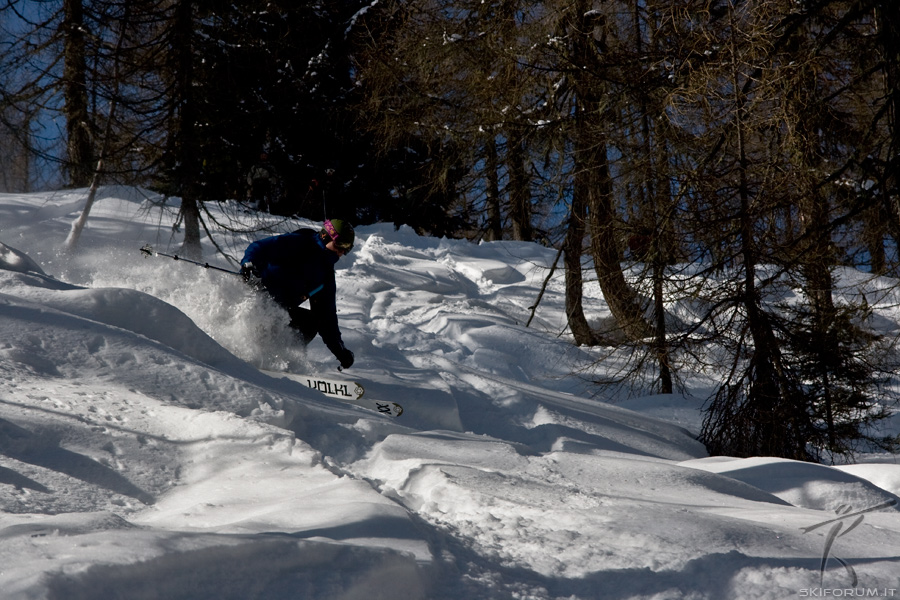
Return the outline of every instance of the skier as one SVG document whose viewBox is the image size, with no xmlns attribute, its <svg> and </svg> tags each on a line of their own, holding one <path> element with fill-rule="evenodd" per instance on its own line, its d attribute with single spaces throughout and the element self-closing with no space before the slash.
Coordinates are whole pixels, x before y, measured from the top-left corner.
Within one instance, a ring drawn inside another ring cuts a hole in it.
<svg viewBox="0 0 900 600">
<path fill-rule="evenodd" d="M 261 239 L 249 245 L 241 262 L 241 273 L 249 284 L 265 289 L 277 303 L 286 309 L 291 319 L 290 326 L 300 334 L 304 344 L 308 344 L 318 334 L 343 367 L 348 368 L 354 363 L 354 354 L 344 346 L 339 328 L 336 307 L 336 290 L 334 266 L 340 257 L 350 252 L 353 246 L 355 234 L 352 226 L 342 219 L 325 220 L 321 231 L 306 228 L 290 233 Z M 310 310 L 300 306 L 307 298 L 310 302 Z"/>
</svg>

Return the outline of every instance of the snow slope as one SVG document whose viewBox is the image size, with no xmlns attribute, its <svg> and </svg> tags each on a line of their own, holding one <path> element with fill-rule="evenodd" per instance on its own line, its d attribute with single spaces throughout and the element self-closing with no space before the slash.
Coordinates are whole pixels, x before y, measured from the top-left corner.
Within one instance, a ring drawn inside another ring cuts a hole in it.
<svg viewBox="0 0 900 600">
<path fill-rule="evenodd" d="M 146 242 L 168 254 L 177 254 L 176 205 L 137 189 L 111 188 L 101 191 L 75 257 L 60 252 L 86 191 L 0 196 L 0 596 L 5 599 L 295 599 L 745 599 L 840 595 L 895 596 L 900 588 L 900 468 L 894 456 L 866 456 L 861 464 L 832 467 L 767 458 L 709 457 L 697 440 L 702 398 L 681 395 L 628 398 L 590 382 L 619 368 L 615 356 L 574 347 L 565 333 L 562 273 L 552 278 L 531 327 L 524 327 L 555 253 L 538 245 L 508 242 L 481 244 L 424 238 L 386 224 L 359 228 L 357 249 L 338 263 L 339 311 L 345 340 L 358 360 L 344 375 L 318 339 L 304 353 L 286 328 L 286 315 L 231 275 L 137 251 Z M 407 411 L 395 420 L 326 398 L 289 379 L 264 375 L 260 370 L 317 371 L 364 382 L 367 396 L 401 402 Z M 216 242 L 234 258 L 260 233 L 219 233 Z M 609 316 L 598 289 L 588 286 L 585 309 L 594 319 Z M 209 207 L 218 220 L 253 218 L 231 203 Z M 234 268 L 205 240 L 205 260 L 224 268 Z M 885 308 L 879 314 L 886 329 L 897 328 L 898 314 Z M 710 383 L 699 377 L 692 381 L 699 397 Z M 276 232 L 299 224 L 270 222 Z"/>
</svg>

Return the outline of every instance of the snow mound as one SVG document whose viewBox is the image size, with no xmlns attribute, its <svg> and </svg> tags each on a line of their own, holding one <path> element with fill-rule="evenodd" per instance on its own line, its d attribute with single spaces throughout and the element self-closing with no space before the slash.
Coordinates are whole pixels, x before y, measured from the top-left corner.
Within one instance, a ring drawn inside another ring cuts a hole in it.
<svg viewBox="0 0 900 600">
<path fill-rule="evenodd" d="M 41 275 L 45 274 L 42 268 L 26 254 L 19 251 L 0 242 L 0 269 L 16 272 L 26 273 L 29 272 L 36 273 Z"/>
<path fill-rule="evenodd" d="M 836 466 L 835 468 L 856 477 L 866 480 L 871 483 L 894 495 L 900 496 L 900 464 L 872 463 L 858 464 Z"/>
<path fill-rule="evenodd" d="M 739 459 L 724 457 L 712 457 L 679 463 L 682 465 L 724 475 L 768 492 L 798 507 L 833 512 L 844 506 L 863 508 L 891 502 L 900 510 L 900 497 L 846 470 L 818 464 L 768 457 Z"/>
</svg>

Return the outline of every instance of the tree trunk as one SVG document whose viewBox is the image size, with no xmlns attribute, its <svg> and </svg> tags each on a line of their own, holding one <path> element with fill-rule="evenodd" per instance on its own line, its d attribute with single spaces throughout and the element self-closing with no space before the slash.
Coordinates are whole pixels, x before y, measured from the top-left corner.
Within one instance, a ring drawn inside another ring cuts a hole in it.
<svg viewBox="0 0 900 600">
<path fill-rule="evenodd" d="M 64 60 L 63 89 L 65 105 L 64 109 L 66 121 L 69 182 L 72 187 L 85 187 L 90 184 L 94 167 L 86 74 L 86 60 L 84 14 L 82 0 L 64 0 L 65 19 L 63 23 L 64 47 Z"/>
<path fill-rule="evenodd" d="M 500 200 L 499 169 L 497 150 L 495 138 L 491 134 L 485 142 L 486 162 L 486 199 L 488 219 L 487 228 L 485 239 L 489 241 L 502 240 L 502 217 Z"/>
<path fill-rule="evenodd" d="M 128 25 L 130 13 L 130 6 L 126 5 L 124 17 L 119 21 L 119 31 L 113 55 L 113 81 L 114 91 L 110 100 L 100 153 L 96 167 L 92 175 L 88 197 L 79 218 L 73 224 L 65 243 L 66 251 L 70 253 L 74 253 L 91 210 L 103 175 L 104 163 L 111 142 L 113 125 L 119 94 L 119 58 Z"/>
<path fill-rule="evenodd" d="M 567 321 L 574 338 L 576 345 L 594 345 L 596 340 L 585 316 L 582 303 L 583 291 L 582 257 L 585 228 L 586 209 L 584 198 L 584 191 L 576 188 L 573 194 L 572 208 L 570 213 L 568 226 L 564 242 L 565 288 L 565 301 Z"/>
<path fill-rule="evenodd" d="M 618 326 L 629 340 L 638 341 L 653 335 L 653 329 L 644 317 L 644 306 L 639 296 L 626 280 L 622 266 L 622 254 L 617 238 L 618 217 L 615 210 L 605 153 L 606 144 L 594 143 L 595 161 L 591 165 L 596 174 L 590 178 L 593 184 L 589 196 L 590 200 L 588 210 L 591 238 L 591 253 L 600 287 Z"/>
<path fill-rule="evenodd" d="M 604 83 L 599 75 L 603 68 L 598 58 L 594 32 L 597 24 L 590 10 L 590 2 L 579 0 L 574 9 L 573 20 L 573 76 L 576 99 L 576 117 L 574 173 L 575 189 L 585 190 L 592 255 L 601 290 L 618 326 L 629 339 L 638 340 L 651 335 L 654 331 L 644 317 L 642 304 L 637 294 L 627 283 L 621 264 L 621 252 L 617 239 L 617 225 L 619 221 L 615 210 L 604 129 Z"/>
<path fill-rule="evenodd" d="M 192 89 L 193 83 L 193 56 L 191 40 L 193 33 L 193 3 L 187 0 L 182 0 L 176 8 L 175 17 L 175 46 L 179 53 L 176 67 L 178 74 L 178 89 L 176 93 L 180 100 L 179 123 L 179 146 L 180 166 L 178 174 L 179 186 L 182 199 L 181 212 L 184 219 L 185 235 L 181 251 L 183 255 L 194 260 L 200 260 L 202 256 L 200 229 L 199 195 L 197 191 L 197 179 L 199 175 L 199 150 L 196 143 L 195 129 L 196 117 L 196 103 Z"/>
<path fill-rule="evenodd" d="M 666 315 L 664 303 L 664 291 L 663 286 L 665 274 L 665 263 L 658 258 L 654 260 L 653 269 L 654 295 L 654 311 L 656 318 L 654 349 L 659 369 L 659 375 L 660 393 L 667 394 L 673 393 L 673 382 L 669 349 L 666 334 Z"/>
<path fill-rule="evenodd" d="M 506 160 L 509 177 L 508 190 L 510 219 L 512 224 L 512 238 L 519 241 L 533 241 L 533 231 L 531 221 L 531 204 L 530 181 L 525 163 L 526 158 L 521 133 L 513 129 L 508 131 L 507 150 Z"/>
<path fill-rule="evenodd" d="M 882 187 L 882 210 L 891 217 L 885 221 L 896 246 L 900 244 L 900 198 L 897 191 L 900 184 L 900 4 L 894 0 L 883 0 L 877 3 L 876 11 L 878 34 L 883 55 L 885 91 L 888 105 L 888 121 L 890 140 L 887 163 L 884 169 L 885 176 Z"/>
</svg>

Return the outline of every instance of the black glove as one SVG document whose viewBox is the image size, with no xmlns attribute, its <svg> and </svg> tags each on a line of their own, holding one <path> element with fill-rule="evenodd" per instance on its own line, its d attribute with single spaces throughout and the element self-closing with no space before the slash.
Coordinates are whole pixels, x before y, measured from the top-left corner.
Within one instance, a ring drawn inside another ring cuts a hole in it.
<svg viewBox="0 0 900 600">
<path fill-rule="evenodd" d="M 350 368 L 354 362 L 354 353 L 346 348 L 342 348 L 336 355 L 341 364 L 341 367 L 344 369 Z"/>
<path fill-rule="evenodd" d="M 249 262 L 242 263 L 240 273 L 244 281 L 252 287 L 257 288 L 261 282 L 258 271 L 253 263 L 248 261 Z"/>
</svg>

